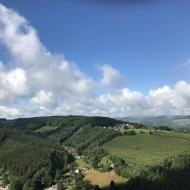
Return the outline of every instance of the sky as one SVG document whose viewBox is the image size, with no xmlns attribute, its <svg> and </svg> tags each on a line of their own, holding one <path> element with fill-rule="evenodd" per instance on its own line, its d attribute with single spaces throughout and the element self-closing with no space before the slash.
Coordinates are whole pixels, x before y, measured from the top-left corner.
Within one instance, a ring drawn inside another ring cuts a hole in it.
<svg viewBox="0 0 190 190">
<path fill-rule="evenodd" d="M 0 118 L 10 118 L 61 115 L 93 115 L 113 117 L 171 115 L 190 115 L 190 0 L 70 0 L 34 0 L 30 1 L 20 0 L 0 0 Z"/>
</svg>

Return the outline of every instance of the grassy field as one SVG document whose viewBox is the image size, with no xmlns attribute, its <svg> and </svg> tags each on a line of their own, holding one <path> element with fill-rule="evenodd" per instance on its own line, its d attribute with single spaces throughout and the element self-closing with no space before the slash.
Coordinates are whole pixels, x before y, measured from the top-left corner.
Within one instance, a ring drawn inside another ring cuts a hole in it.
<svg viewBox="0 0 190 190">
<path fill-rule="evenodd" d="M 127 179 L 116 175 L 114 172 L 114 171 L 103 173 L 97 171 L 91 170 L 87 172 L 85 176 L 85 179 L 91 180 L 93 185 L 97 185 L 98 184 L 100 188 L 107 187 L 110 185 L 110 181 L 113 180 L 117 186 L 117 184 L 122 184 L 127 182 Z"/>
<path fill-rule="evenodd" d="M 146 129 L 128 129 L 131 130 L 132 130 L 136 132 L 136 133 L 140 133 L 142 131 L 144 133 L 149 133 L 150 130 Z M 152 129 L 151 131 L 153 131 Z M 129 130 L 127 130 L 127 131 L 128 131 Z"/>
<path fill-rule="evenodd" d="M 180 127 L 181 126 L 190 125 L 190 119 L 175 119 L 177 120 L 173 120 L 173 122 L 174 124 L 179 126 Z"/>
<path fill-rule="evenodd" d="M 36 132 L 41 132 L 54 130 L 58 128 L 58 126 L 45 126 L 43 127 L 39 128 L 41 129 L 36 130 Z"/>
<path fill-rule="evenodd" d="M 79 158 L 81 159 L 77 159 L 74 161 L 78 164 L 77 168 L 80 169 L 82 169 L 83 166 L 87 166 L 90 167 L 90 164 L 88 164 L 82 159 L 84 158 Z"/>
<path fill-rule="evenodd" d="M 127 163 L 152 164 L 159 164 L 166 157 L 180 152 L 183 150 L 190 150 L 190 145 L 189 138 L 190 140 L 190 135 L 186 134 L 177 133 L 171 132 L 165 133 L 167 132 L 155 132 L 155 135 L 143 134 L 138 134 L 134 136 L 130 136 L 118 137 L 109 142 L 104 144 L 103 148 L 111 154 L 123 158 Z"/>
<path fill-rule="evenodd" d="M 110 164 L 113 162 L 106 156 L 102 158 L 100 162 L 100 164 L 106 165 L 108 161 L 108 164 Z"/>
</svg>

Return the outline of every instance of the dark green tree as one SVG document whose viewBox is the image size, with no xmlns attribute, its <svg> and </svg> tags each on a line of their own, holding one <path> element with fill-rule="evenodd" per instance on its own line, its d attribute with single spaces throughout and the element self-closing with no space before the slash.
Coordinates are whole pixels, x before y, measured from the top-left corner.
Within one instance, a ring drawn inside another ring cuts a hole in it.
<svg viewBox="0 0 190 190">
<path fill-rule="evenodd" d="M 95 185 L 94 188 L 94 190 L 100 190 L 99 186 L 97 185 Z"/>
<path fill-rule="evenodd" d="M 17 179 L 12 179 L 10 182 L 10 190 L 22 190 L 22 187 L 21 180 Z"/>
<path fill-rule="evenodd" d="M 58 183 L 58 190 L 65 190 L 65 188 L 63 184 L 64 183 Z"/>
<path fill-rule="evenodd" d="M 47 186 L 51 186 L 53 182 L 52 177 L 49 175 L 45 176 L 42 178 L 42 182 L 47 188 Z"/>
<path fill-rule="evenodd" d="M 115 184 L 113 180 L 110 182 L 110 190 L 115 190 Z"/>
</svg>

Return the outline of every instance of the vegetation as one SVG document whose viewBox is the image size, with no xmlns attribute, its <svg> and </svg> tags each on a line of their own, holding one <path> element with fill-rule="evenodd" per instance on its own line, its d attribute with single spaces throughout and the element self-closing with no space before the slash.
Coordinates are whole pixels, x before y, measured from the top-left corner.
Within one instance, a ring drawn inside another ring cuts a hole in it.
<svg viewBox="0 0 190 190">
<path fill-rule="evenodd" d="M 167 126 L 178 129 L 181 128 L 183 128 L 189 130 L 190 126 L 190 117 L 189 115 L 183 116 L 175 116 L 169 115 L 171 116 L 166 116 L 162 115 L 164 116 L 155 116 L 135 117 L 131 117 L 117 118 L 117 119 L 130 122 L 142 123 L 143 125 L 152 126 Z"/>
<path fill-rule="evenodd" d="M 149 126 L 135 122 L 125 122 L 105 117 L 69 116 L 55 116 L 51 117 L 20 118 L 13 120 L 0 119 L 0 175 L 1 184 L 10 184 L 10 189 L 21 190 L 43 189 L 54 184 L 58 184 L 58 189 L 65 189 L 66 183 L 68 189 L 75 189 L 79 190 L 86 189 L 97 189 L 101 188 L 114 189 L 173 189 L 190 189 L 190 181 L 188 177 L 190 173 L 190 153 L 189 155 L 190 135 L 189 130 L 181 129 L 174 129 L 165 125 L 155 126 Z M 74 172 L 78 169 L 82 169 L 82 166 L 88 166 L 95 169 L 85 173 L 81 170 Z M 187 118 L 183 118 L 185 123 L 188 124 Z"/>
<path fill-rule="evenodd" d="M 10 182 L 10 189 L 19 189 L 23 188 L 26 189 L 30 187 L 30 189 L 36 189 L 51 185 L 56 176 L 56 172 L 60 170 L 61 171 L 66 171 L 69 164 L 74 161 L 73 157 L 69 154 L 60 146 L 56 145 L 49 141 L 35 137 L 25 135 L 15 130 L 4 129 L 0 129 L 0 144 L 1 142 L 0 151 L 0 164 L 1 172 L 7 180 L 7 182 Z M 8 174 L 6 178 L 4 174 Z"/>
<path fill-rule="evenodd" d="M 114 181 L 116 185 L 123 184 L 127 182 L 127 179 L 119 176 L 115 174 L 115 172 L 114 171 L 102 173 L 94 170 L 90 170 L 92 171 L 87 172 L 85 176 L 85 179 L 91 180 L 93 185 L 97 185 L 101 188 L 104 188 L 109 187 L 111 180 L 113 180 Z"/>
<path fill-rule="evenodd" d="M 109 142 L 104 144 L 103 147 L 109 153 L 122 158 L 128 163 L 135 164 L 152 164 L 150 165 L 158 164 L 164 159 L 168 156 L 175 154 L 179 154 L 182 150 L 189 150 L 190 148 L 190 142 L 189 144 L 190 135 L 184 134 L 180 134 L 172 132 L 167 133 L 165 132 L 157 132 L 157 131 L 152 134 L 154 135 L 144 134 L 140 134 L 140 133 L 134 136 L 126 136 L 118 137 Z M 180 137 L 185 137 L 183 138 Z"/>
</svg>

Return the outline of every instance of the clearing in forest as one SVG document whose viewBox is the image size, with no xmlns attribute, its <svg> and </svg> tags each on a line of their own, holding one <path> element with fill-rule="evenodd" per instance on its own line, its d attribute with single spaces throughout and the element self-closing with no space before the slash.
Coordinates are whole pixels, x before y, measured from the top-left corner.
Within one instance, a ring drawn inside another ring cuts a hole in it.
<svg viewBox="0 0 190 190">
<path fill-rule="evenodd" d="M 106 187 L 110 187 L 109 186 L 112 179 L 115 183 L 115 185 L 123 184 L 127 182 L 127 179 L 116 175 L 114 171 L 112 171 L 103 173 L 93 170 L 89 170 L 91 171 L 86 172 L 85 179 L 91 180 L 93 185 L 99 185 L 100 188 Z"/>
</svg>

